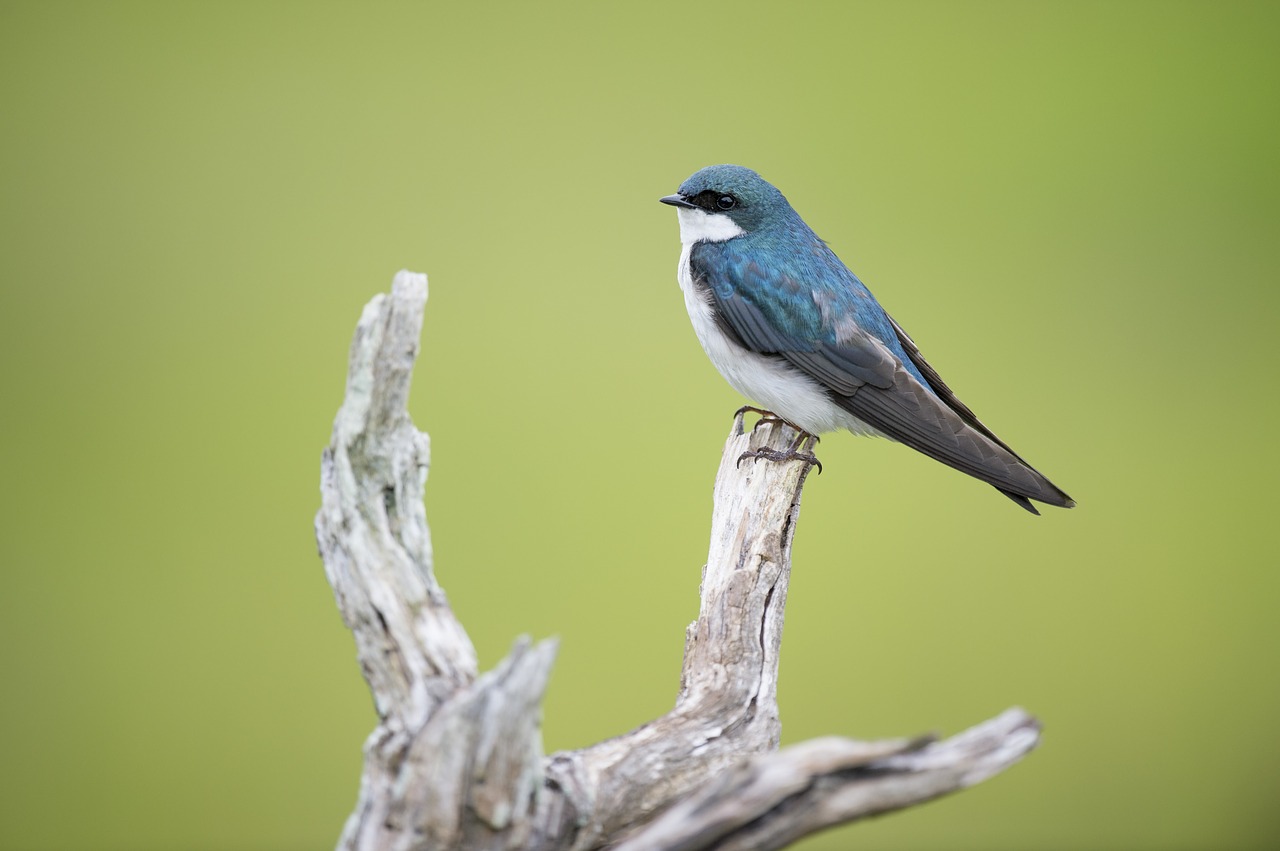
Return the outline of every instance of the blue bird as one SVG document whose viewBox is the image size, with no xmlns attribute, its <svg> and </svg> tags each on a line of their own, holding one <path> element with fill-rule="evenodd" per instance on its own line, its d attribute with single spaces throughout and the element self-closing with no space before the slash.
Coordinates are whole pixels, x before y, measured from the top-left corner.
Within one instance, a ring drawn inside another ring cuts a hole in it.
<svg viewBox="0 0 1280 851">
<path fill-rule="evenodd" d="M 682 246 L 677 276 L 696 335 L 715 367 L 736 390 L 806 434 L 817 435 L 839 429 L 892 439 L 991 485 L 1030 512 L 1039 514 L 1031 500 L 1070 509 L 1075 501 L 1017 455 L 973 414 L 950 390 L 903 329 L 881 307 L 867 288 L 805 223 L 779 191 L 752 170 L 736 165 L 715 165 L 700 169 L 661 202 L 677 208 Z"/>
</svg>

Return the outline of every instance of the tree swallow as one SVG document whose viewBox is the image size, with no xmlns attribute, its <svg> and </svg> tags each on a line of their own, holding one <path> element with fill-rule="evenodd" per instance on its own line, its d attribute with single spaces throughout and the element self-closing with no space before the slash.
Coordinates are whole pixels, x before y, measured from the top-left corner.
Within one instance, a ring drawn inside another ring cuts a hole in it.
<svg viewBox="0 0 1280 851">
<path fill-rule="evenodd" d="M 677 208 L 682 246 L 677 276 L 696 335 L 717 370 L 736 390 L 801 431 L 814 436 L 838 429 L 895 440 L 989 484 L 1032 513 L 1039 514 L 1031 500 L 1070 509 L 1074 501 L 1010 449 L 960 401 L 928 363 L 907 333 L 884 311 L 866 287 L 803 221 L 779 190 L 746 167 L 717 164 L 698 171 L 661 202 Z"/>
</svg>

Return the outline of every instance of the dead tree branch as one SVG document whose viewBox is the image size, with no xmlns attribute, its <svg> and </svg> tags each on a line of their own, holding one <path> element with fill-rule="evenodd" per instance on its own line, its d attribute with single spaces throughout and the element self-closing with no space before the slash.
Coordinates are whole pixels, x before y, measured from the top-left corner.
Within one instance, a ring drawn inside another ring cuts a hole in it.
<svg viewBox="0 0 1280 851">
<path fill-rule="evenodd" d="M 422 497 L 429 461 L 429 441 L 410 422 L 406 406 L 427 293 L 426 276 L 401 271 L 389 295 L 378 295 L 364 310 L 353 341 L 345 397 L 322 461 L 322 506 L 315 521 L 320 552 L 342 616 L 355 637 L 359 663 L 372 692 L 380 721 L 367 742 L 358 801 L 337 847 L 354 851 L 473 849 L 773 849 L 825 827 L 905 807 L 972 785 L 1018 762 L 1039 740 L 1036 721 L 1016 708 L 949 740 L 911 739 L 874 742 L 822 738 L 780 750 L 776 686 L 791 550 L 808 462 L 743 455 L 761 449 L 783 453 L 798 435 L 782 424 L 766 423 L 745 433 L 741 415 L 733 423 L 716 480 L 710 552 L 703 574 L 699 618 L 687 629 L 684 665 L 676 705 L 669 713 L 635 730 L 585 749 L 542 756 L 540 733 L 541 701 L 553 661 L 556 644 L 522 639 L 493 671 L 477 676 L 474 648 L 436 580 Z"/>
</svg>

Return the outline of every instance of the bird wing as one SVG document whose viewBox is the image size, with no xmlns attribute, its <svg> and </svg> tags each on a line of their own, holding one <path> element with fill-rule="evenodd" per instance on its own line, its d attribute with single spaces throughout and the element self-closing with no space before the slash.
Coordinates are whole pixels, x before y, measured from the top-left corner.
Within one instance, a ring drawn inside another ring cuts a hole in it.
<svg viewBox="0 0 1280 851">
<path fill-rule="evenodd" d="M 766 272 L 758 263 L 731 260 L 723 255 L 714 263 L 695 249 L 690 259 L 695 285 L 704 290 L 721 329 L 739 344 L 759 354 L 781 358 L 825 387 L 834 403 L 884 434 L 943 463 L 993 485 L 1034 514 L 1029 498 L 1057 505 L 1070 505 L 1072 500 L 1002 443 L 944 384 L 908 336 L 860 286 L 814 288 L 785 271 Z M 866 329 L 880 326 L 895 340 L 929 385 L 920 382 L 885 341 Z M 823 299 L 835 301 L 824 309 Z"/>
</svg>

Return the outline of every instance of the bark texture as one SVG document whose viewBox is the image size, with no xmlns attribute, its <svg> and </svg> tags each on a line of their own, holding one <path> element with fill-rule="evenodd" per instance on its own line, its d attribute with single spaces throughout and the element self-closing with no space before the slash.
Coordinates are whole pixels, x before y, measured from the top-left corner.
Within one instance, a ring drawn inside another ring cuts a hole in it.
<svg viewBox="0 0 1280 851">
<path fill-rule="evenodd" d="M 786 425 L 767 421 L 745 432 L 741 413 L 735 418 L 716 479 L 710 550 L 703 575 L 699 618 L 689 626 L 678 698 L 671 712 L 631 732 L 578 751 L 543 756 L 540 735 L 541 702 L 556 650 L 554 642 L 520 640 L 495 670 L 478 675 L 474 649 L 436 580 L 422 497 L 429 463 L 429 440 L 409 421 L 406 406 L 427 294 L 426 276 L 401 271 L 389 295 L 379 295 L 365 308 L 353 340 L 344 401 L 322 460 L 322 505 L 315 522 L 319 548 L 344 621 L 355 636 L 358 660 L 372 693 L 380 722 L 367 740 L 359 797 L 337 847 L 354 851 L 417 849 L 774 849 L 835 824 L 910 806 L 971 785 L 1016 763 L 1039 741 L 1037 721 L 1016 708 L 945 741 L 921 738 L 868 742 L 839 738 L 818 739 L 778 750 L 777 673 L 791 552 L 805 479 L 813 465 L 801 457 L 784 457 L 798 435 Z"/>
</svg>

